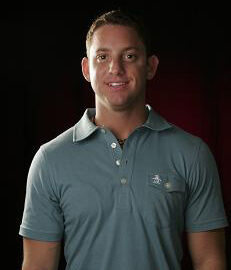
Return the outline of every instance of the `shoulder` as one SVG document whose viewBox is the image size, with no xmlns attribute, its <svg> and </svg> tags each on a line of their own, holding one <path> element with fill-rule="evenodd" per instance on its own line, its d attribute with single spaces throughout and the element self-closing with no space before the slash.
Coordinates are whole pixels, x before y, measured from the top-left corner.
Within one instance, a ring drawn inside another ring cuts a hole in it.
<svg viewBox="0 0 231 270">
<path fill-rule="evenodd" d="M 189 179 L 192 172 L 199 171 L 203 168 L 207 168 L 211 170 L 211 167 L 215 167 L 214 157 L 209 147 L 205 141 L 201 138 L 188 132 L 177 126 L 172 124 L 172 127 L 164 131 L 159 140 L 161 149 L 165 154 L 165 158 L 170 160 L 178 170 L 185 179 Z"/>
<path fill-rule="evenodd" d="M 166 130 L 161 132 L 161 136 L 159 137 L 162 137 L 161 142 L 162 140 L 164 145 L 165 143 L 165 147 L 169 149 L 177 152 L 193 154 L 194 152 L 198 152 L 201 147 L 201 146 L 206 145 L 206 144 L 202 138 L 186 131 L 183 129 L 171 123 L 171 128 L 167 129 Z"/>
<path fill-rule="evenodd" d="M 73 134 L 74 126 L 73 126 L 57 136 L 51 140 L 45 143 L 40 146 L 40 151 L 46 156 L 58 157 L 61 155 L 65 154 L 65 152 L 69 152 L 74 146 L 73 139 Z"/>
</svg>

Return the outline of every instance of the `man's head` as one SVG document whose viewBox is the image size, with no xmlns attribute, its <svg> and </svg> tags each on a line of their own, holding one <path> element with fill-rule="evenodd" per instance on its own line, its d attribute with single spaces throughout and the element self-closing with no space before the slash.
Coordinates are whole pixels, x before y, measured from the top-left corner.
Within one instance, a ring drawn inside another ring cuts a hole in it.
<svg viewBox="0 0 231 270">
<path fill-rule="evenodd" d="M 111 110 L 124 110 L 130 107 L 140 106 L 144 103 L 146 86 L 146 80 L 151 80 L 155 74 L 158 65 L 158 61 L 157 57 L 153 55 L 149 55 L 150 50 L 147 45 L 146 38 L 141 29 L 144 29 L 133 18 L 126 15 L 119 11 L 113 11 L 103 15 L 92 24 L 87 36 L 87 56 L 82 59 L 82 71 L 86 80 L 90 82 L 95 93 L 96 101 L 96 107 L 104 106 L 103 107 Z"/>
<path fill-rule="evenodd" d="M 146 56 L 151 56 L 153 52 L 151 45 L 150 35 L 146 29 L 141 19 L 137 16 L 123 12 L 119 10 L 114 10 L 103 14 L 97 18 L 96 19 L 91 25 L 88 31 L 86 38 L 86 52 L 88 57 L 89 55 L 89 51 L 94 33 L 98 28 L 104 25 L 121 25 L 130 27 L 134 29 L 135 30 L 142 41 L 144 45 L 146 52 Z"/>
</svg>

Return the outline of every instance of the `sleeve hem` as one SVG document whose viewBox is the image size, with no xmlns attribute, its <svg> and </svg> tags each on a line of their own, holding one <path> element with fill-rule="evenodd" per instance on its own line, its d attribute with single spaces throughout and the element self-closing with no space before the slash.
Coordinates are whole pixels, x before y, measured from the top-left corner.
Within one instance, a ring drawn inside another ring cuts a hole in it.
<svg viewBox="0 0 231 270">
<path fill-rule="evenodd" d="M 38 231 L 36 231 L 20 226 L 19 235 L 36 240 L 43 241 L 61 241 L 62 239 L 62 235 L 59 233 L 50 233 Z"/>
<path fill-rule="evenodd" d="M 185 231 L 188 232 L 199 232 L 211 230 L 221 228 L 228 227 L 229 225 L 226 219 L 221 219 L 211 223 L 207 222 L 202 224 L 194 224 L 190 226 L 190 225 L 185 228 Z"/>
</svg>

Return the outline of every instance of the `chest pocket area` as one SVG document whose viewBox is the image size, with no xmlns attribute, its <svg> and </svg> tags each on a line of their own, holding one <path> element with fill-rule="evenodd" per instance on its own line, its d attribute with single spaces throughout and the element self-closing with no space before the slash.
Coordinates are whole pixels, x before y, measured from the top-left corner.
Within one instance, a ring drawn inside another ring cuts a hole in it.
<svg viewBox="0 0 231 270">
<path fill-rule="evenodd" d="M 178 229 L 183 228 L 184 224 L 184 215 L 185 193 L 185 180 L 181 177 L 175 173 L 169 172 L 151 172 L 147 174 L 145 185 L 144 212 L 144 216 L 145 220 L 151 224 L 157 227 L 162 228 L 178 227 Z"/>
</svg>

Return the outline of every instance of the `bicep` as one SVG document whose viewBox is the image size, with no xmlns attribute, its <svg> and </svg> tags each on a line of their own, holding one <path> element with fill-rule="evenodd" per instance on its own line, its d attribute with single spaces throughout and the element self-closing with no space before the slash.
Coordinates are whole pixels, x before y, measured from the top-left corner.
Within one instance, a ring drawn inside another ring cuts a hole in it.
<svg viewBox="0 0 231 270">
<path fill-rule="evenodd" d="M 223 229 L 216 229 L 210 231 L 200 232 L 188 233 L 187 236 L 189 251 L 194 265 L 200 265 L 207 261 L 213 261 L 222 265 L 225 264 L 225 230 Z"/>
<path fill-rule="evenodd" d="M 32 269 L 57 270 L 58 268 L 60 254 L 61 244 L 60 242 L 49 242 L 33 240 L 28 238 L 23 237 L 23 251 L 24 255 L 23 264 L 23 270 Z"/>
</svg>

